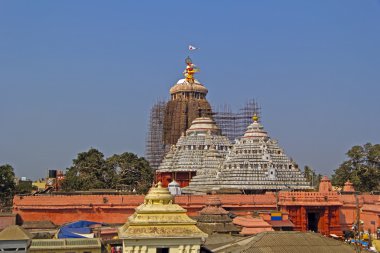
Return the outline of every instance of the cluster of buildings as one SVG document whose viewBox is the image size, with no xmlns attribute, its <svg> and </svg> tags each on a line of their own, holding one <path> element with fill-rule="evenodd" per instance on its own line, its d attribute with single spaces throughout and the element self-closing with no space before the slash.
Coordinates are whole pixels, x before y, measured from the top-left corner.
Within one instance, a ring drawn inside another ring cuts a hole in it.
<svg viewBox="0 0 380 253">
<path fill-rule="evenodd" d="M 354 252 L 353 248 L 329 237 L 341 238 L 345 232 L 372 231 L 373 235 L 380 225 L 380 196 L 356 193 L 351 182 L 347 182 L 340 192 L 333 190 L 330 180 L 326 177 L 321 180 L 318 192 L 313 189 L 293 160 L 288 157 L 277 141 L 271 138 L 260 121 L 258 107 L 255 102 L 242 113 L 215 113 L 206 98 L 208 91 L 206 87 L 194 78 L 194 65 L 189 57 L 186 61 L 185 78 L 178 81 L 170 90 L 170 101 L 157 103 L 152 109 L 147 145 L 147 157 L 155 170 L 155 184 L 146 196 L 102 193 L 89 195 L 41 194 L 14 197 L 12 214 L 0 216 L 0 229 L 5 228 L 0 234 L 0 252 L 5 247 L 16 249 L 10 241 L 9 233 L 17 233 L 26 246 L 20 246 L 18 251 L 28 250 L 38 252 L 87 252 L 108 251 L 115 253 L 121 250 L 125 253 L 140 252 L 172 253 L 178 252 L 280 252 Z M 68 238 L 44 240 L 31 238 L 42 233 L 55 236 L 63 226 L 78 220 L 89 220 L 101 224 L 91 228 L 92 234 L 99 239 L 83 239 L 77 241 Z M 59 181 L 50 183 L 52 188 L 57 187 Z M 23 224 L 20 229 L 11 224 Z M 241 127 L 242 122 L 246 123 L 244 132 Z M 69 247 L 76 245 L 78 249 Z"/>
</svg>

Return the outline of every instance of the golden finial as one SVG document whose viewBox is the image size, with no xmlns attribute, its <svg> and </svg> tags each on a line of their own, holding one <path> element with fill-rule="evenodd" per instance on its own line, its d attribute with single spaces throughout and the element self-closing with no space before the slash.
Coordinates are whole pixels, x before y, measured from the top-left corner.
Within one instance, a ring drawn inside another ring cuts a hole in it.
<svg viewBox="0 0 380 253">
<path fill-rule="evenodd" d="M 192 62 L 191 58 L 189 57 L 187 57 L 185 61 L 186 65 L 187 65 L 185 71 L 183 73 L 186 79 L 186 81 L 191 82 L 189 83 L 194 83 L 194 74 L 198 72 L 199 72 L 199 68 L 196 67 Z"/>
<path fill-rule="evenodd" d="M 254 122 L 258 122 L 259 118 L 256 113 L 255 113 L 252 118 L 252 119 Z"/>
</svg>

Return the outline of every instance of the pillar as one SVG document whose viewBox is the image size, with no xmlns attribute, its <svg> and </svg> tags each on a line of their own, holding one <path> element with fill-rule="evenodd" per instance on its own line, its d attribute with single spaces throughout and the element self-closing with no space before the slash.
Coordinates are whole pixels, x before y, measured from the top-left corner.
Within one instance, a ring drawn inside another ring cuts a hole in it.
<svg viewBox="0 0 380 253">
<path fill-rule="evenodd" d="M 306 208 L 303 206 L 301 206 L 300 209 L 300 217 L 301 231 L 307 231 L 307 215 Z"/>
</svg>

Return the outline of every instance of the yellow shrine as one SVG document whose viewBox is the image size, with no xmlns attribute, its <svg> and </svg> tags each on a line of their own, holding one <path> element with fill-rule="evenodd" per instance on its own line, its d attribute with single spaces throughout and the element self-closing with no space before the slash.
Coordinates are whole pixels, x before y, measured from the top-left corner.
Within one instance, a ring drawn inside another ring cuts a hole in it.
<svg viewBox="0 0 380 253">
<path fill-rule="evenodd" d="M 125 225 L 119 228 L 119 238 L 123 240 L 123 253 L 195 253 L 200 251 L 200 246 L 208 235 L 195 226 L 196 222 L 186 215 L 186 210 L 178 205 L 173 203 L 173 197 L 167 188 L 163 188 L 160 181 L 157 185 L 152 187 L 146 196 L 143 204 L 136 208 L 136 212 L 130 217 Z"/>
</svg>

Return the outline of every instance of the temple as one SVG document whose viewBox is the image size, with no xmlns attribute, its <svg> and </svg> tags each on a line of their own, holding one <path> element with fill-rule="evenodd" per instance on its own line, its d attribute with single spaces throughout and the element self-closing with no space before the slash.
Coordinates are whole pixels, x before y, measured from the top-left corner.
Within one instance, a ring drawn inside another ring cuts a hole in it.
<svg viewBox="0 0 380 253">
<path fill-rule="evenodd" d="M 165 187 L 174 179 L 182 188 L 188 186 L 191 179 L 195 176 L 203 173 L 216 171 L 222 164 L 232 145 L 227 137 L 221 135 L 221 131 L 212 118 L 206 117 L 195 118 L 188 130 L 179 139 L 176 144 L 172 146 L 170 150 L 156 172 L 156 181 L 161 181 Z"/>
<path fill-rule="evenodd" d="M 310 184 L 306 180 L 299 169 L 292 160 L 287 157 L 283 150 L 279 146 L 276 140 L 272 140 L 259 122 L 259 118 L 255 115 L 253 118 L 253 123 L 249 125 L 244 135 L 236 141 L 223 164 L 218 171 L 214 170 L 207 172 L 193 178 L 188 186 L 182 192 L 192 194 L 204 194 L 212 190 L 231 189 L 239 190 L 245 193 L 258 193 L 266 191 L 276 191 L 285 189 L 294 190 L 311 190 Z"/>
<path fill-rule="evenodd" d="M 153 186 L 145 197 L 143 204 L 136 208 L 136 212 L 128 218 L 128 222 L 123 226 L 119 228 L 119 238 L 123 240 L 123 253 L 173 252 L 184 253 L 187 252 L 199 252 L 201 244 L 207 237 L 207 234 L 203 232 L 196 226 L 196 222 L 186 215 L 186 210 L 178 205 L 173 203 L 174 199 L 167 188 L 163 188 L 160 182 L 155 186 Z"/>
</svg>

